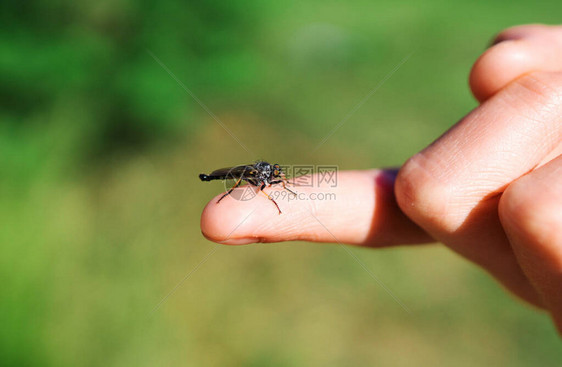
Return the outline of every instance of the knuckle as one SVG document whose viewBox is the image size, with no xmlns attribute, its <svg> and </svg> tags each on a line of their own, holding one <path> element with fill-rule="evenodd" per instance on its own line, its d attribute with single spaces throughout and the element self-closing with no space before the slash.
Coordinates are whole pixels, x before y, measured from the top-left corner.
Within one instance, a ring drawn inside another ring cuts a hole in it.
<svg viewBox="0 0 562 367">
<path fill-rule="evenodd" d="M 546 72 L 533 72 L 524 75 L 516 80 L 512 86 L 501 97 L 506 104 L 511 110 L 514 115 L 524 119 L 528 123 L 526 126 L 526 133 L 539 134 L 549 146 L 556 146 L 562 137 L 562 130 L 555 123 L 562 114 L 562 73 Z"/>
<path fill-rule="evenodd" d="M 515 222 L 514 224 L 522 221 L 527 214 L 522 215 L 521 210 L 529 207 L 524 204 L 530 200 L 525 197 L 525 193 L 519 180 L 509 185 L 502 194 L 498 206 L 498 211 L 500 218 L 503 221 L 507 220 L 510 222 Z"/>
<path fill-rule="evenodd" d="M 545 220 L 550 214 L 550 205 L 546 205 L 545 198 L 541 193 L 531 187 L 527 183 L 527 179 L 523 177 L 509 185 L 502 195 L 498 207 L 500 219 L 504 224 L 517 231 L 522 231 L 534 233 L 539 232 L 544 233 L 544 226 Z"/>
<path fill-rule="evenodd" d="M 515 83 L 518 87 L 524 89 L 533 96 L 539 99 L 539 101 L 545 106 L 560 107 L 562 104 L 562 73 L 538 71 L 534 71 L 526 74 L 516 80 Z"/>
<path fill-rule="evenodd" d="M 407 161 L 400 170 L 396 179 L 395 186 L 395 193 L 398 204 L 404 213 L 420 225 L 425 226 L 433 226 L 435 222 L 442 222 L 443 218 L 447 218 L 447 204 L 448 200 L 447 189 L 441 182 L 435 178 L 431 171 L 423 161 L 421 155 L 418 154 Z"/>
</svg>

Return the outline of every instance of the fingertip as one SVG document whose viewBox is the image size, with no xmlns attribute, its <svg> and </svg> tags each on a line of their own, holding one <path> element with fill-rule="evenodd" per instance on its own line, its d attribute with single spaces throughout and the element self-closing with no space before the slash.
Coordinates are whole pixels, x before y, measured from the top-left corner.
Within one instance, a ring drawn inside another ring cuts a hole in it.
<svg viewBox="0 0 562 367">
<path fill-rule="evenodd" d="M 220 203 L 217 203 L 218 199 L 224 194 L 220 194 L 210 200 L 203 210 L 200 223 L 203 236 L 209 240 L 220 244 L 231 245 L 235 245 L 248 244 L 258 242 L 250 237 L 239 237 L 246 232 L 252 222 L 252 215 L 256 209 L 249 206 L 246 202 L 235 200 L 229 197 L 225 197 Z"/>
<path fill-rule="evenodd" d="M 495 37 L 491 47 L 482 54 L 474 64 L 469 77 L 469 83 L 473 94 L 479 102 L 483 102 L 495 94 L 511 82 L 528 73 L 535 71 L 555 71 L 562 70 L 562 27 L 537 24 L 531 24 L 509 28 L 501 32 Z"/>
<path fill-rule="evenodd" d="M 483 102 L 495 94 L 509 83 L 527 72 L 534 69 L 534 60 L 525 43 L 520 40 L 505 40 L 489 49 L 481 55 L 475 63 L 470 73 L 469 80 L 470 87 L 474 96 L 479 102 Z"/>
</svg>

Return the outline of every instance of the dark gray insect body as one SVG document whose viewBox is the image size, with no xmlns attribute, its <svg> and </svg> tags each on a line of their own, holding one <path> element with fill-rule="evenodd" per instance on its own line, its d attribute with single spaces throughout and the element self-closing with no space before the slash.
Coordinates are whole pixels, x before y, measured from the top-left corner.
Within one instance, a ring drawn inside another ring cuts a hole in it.
<svg viewBox="0 0 562 367">
<path fill-rule="evenodd" d="M 236 180 L 235 185 L 217 201 L 217 204 L 225 197 L 227 196 L 244 181 L 254 186 L 259 187 L 262 193 L 265 187 L 280 183 L 283 185 L 283 188 L 296 195 L 293 191 L 286 187 L 286 177 L 279 164 L 273 164 L 263 161 L 257 161 L 256 163 L 248 165 L 243 165 L 215 170 L 209 174 L 200 174 L 199 178 L 203 181 L 234 179 Z M 276 206 L 280 214 L 282 213 L 278 205 L 272 197 L 264 192 L 264 193 Z"/>
</svg>

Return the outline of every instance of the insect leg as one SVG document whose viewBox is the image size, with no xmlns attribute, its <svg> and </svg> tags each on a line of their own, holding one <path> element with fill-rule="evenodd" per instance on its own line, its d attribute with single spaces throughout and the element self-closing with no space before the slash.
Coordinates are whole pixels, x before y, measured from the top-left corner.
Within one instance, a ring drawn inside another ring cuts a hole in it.
<svg viewBox="0 0 562 367">
<path fill-rule="evenodd" d="M 284 181 L 282 181 L 282 185 L 284 189 L 290 192 L 294 195 L 297 196 L 297 194 L 286 186 L 286 182 Z"/>
<path fill-rule="evenodd" d="M 218 199 L 217 204 L 225 197 L 229 195 L 234 189 L 240 185 L 242 178 L 239 178 L 238 180 L 230 190 Z"/>
<path fill-rule="evenodd" d="M 278 210 L 280 215 L 282 213 L 277 203 L 276 202 L 270 195 L 263 191 L 267 184 L 263 183 L 260 188 L 260 192 L 261 192 L 265 195 L 266 195 L 268 199 L 272 201 Z"/>
<path fill-rule="evenodd" d="M 281 176 L 283 188 L 287 190 L 292 193 L 296 198 L 297 194 L 293 191 L 291 190 L 286 187 L 286 184 L 288 181 L 284 173 L 282 173 Z"/>
<path fill-rule="evenodd" d="M 276 180 L 278 181 L 274 181 L 270 182 L 270 186 L 274 184 L 282 183 L 283 188 L 290 192 L 294 195 L 297 196 L 297 194 L 291 190 L 286 186 L 286 181 L 284 180 Z"/>
</svg>

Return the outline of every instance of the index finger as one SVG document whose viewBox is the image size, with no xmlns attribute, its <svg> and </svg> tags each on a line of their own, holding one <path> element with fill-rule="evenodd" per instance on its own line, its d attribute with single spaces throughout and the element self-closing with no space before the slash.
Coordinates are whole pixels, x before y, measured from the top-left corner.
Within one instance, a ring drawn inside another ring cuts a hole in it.
<svg viewBox="0 0 562 367">
<path fill-rule="evenodd" d="M 395 170 L 370 170 L 366 171 L 337 171 L 337 182 L 335 186 L 324 184 L 315 184 L 310 187 L 290 186 L 297 193 L 296 197 L 286 191 L 279 185 L 265 189 L 277 202 L 282 212 L 281 216 L 265 195 L 256 195 L 252 200 L 242 201 L 227 196 L 218 204 L 218 196 L 211 200 L 204 209 L 201 220 L 201 227 L 203 235 L 214 242 L 233 245 L 261 242 L 302 241 L 341 243 L 371 246 L 384 246 L 431 241 L 431 237 L 402 213 L 396 202 L 394 191 Z M 318 182 L 318 176 L 311 176 L 312 182 Z"/>
</svg>

